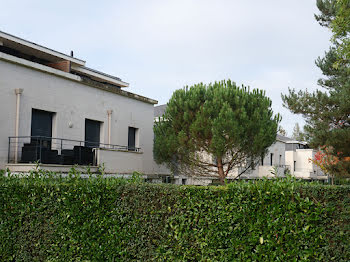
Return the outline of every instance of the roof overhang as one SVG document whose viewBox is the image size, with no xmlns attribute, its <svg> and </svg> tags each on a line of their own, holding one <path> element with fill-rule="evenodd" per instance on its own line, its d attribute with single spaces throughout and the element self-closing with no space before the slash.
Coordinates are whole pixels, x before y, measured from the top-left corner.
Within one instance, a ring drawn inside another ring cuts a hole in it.
<svg viewBox="0 0 350 262">
<path fill-rule="evenodd" d="M 293 141 L 287 141 L 284 143 L 291 144 L 298 144 L 307 145 L 307 142 L 305 142 L 294 140 L 295 141 L 291 140 Z"/>
<path fill-rule="evenodd" d="M 12 35 L 0 31 L 0 42 L 4 45 L 17 50 L 23 50 L 24 53 L 31 54 L 34 56 L 50 61 L 64 60 L 69 61 L 73 64 L 81 66 L 85 66 L 85 61 L 76 58 L 48 48 L 34 43 Z"/>
<path fill-rule="evenodd" d="M 278 138 L 276 138 L 276 141 L 284 143 L 286 143 L 286 141 L 284 141 Z"/>
</svg>

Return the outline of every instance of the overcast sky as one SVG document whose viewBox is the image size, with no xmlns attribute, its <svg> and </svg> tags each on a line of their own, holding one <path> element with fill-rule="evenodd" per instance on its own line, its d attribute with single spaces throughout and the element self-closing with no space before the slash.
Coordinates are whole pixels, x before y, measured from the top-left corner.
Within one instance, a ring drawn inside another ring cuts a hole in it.
<svg viewBox="0 0 350 262">
<path fill-rule="evenodd" d="M 302 117 L 291 114 L 283 105 L 279 94 L 288 92 L 288 87 L 299 89 L 315 89 L 321 74 L 314 62 L 318 56 L 322 56 L 329 46 L 330 33 L 315 21 L 314 14 L 318 12 L 314 0 L 210 0 L 178 0 L 72 1 L 16 1 L 0 0 L 0 30 L 68 54 L 74 49 L 74 56 L 87 61 L 87 66 L 119 77 L 130 84 L 129 91 L 158 100 L 160 104 L 167 103 L 174 90 L 200 82 L 206 83 L 229 78 L 239 84 L 249 85 L 253 88 L 265 89 L 272 102 L 273 111 L 283 116 L 282 125 L 291 136 L 295 122 L 303 123 Z"/>
</svg>

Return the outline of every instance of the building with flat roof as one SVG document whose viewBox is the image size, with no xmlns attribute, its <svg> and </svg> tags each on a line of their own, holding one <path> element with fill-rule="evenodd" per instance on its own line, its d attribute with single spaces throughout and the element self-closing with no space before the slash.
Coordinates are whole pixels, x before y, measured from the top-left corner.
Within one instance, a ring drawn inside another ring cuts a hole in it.
<svg viewBox="0 0 350 262">
<path fill-rule="evenodd" d="M 129 174 L 136 171 L 146 174 L 154 174 L 153 151 L 153 117 L 155 100 L 127 91 L 129 84 L 117 77 L 97 71 L 85 66 L 86 62 L 71 55 L 67 55 L 9 34 L 0 31 L 0 118 L 2 122 L 0 130 L 0 169 L 8 168 L 13 172 L 26 172 L 34 167 L 37 163 L 41 163 L 42 167 L 49 170 L 65 172 L 73 166 L 78 165 L 83 170 L 88 165 L 93 172 L 98 166 L 104 164 L 105 172 L 116 174 Z"/>
</svg>

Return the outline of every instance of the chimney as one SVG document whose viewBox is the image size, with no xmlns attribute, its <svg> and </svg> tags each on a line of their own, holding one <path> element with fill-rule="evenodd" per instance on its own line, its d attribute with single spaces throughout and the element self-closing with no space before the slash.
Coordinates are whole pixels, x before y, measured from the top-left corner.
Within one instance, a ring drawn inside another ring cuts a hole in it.
<svg viewBox="0 0 350 262">
<path fill-rule="evenodd" d="M 71 50 L 71 57 L 75 56 L 73 54 L 73 50 Z"/>
</svg>

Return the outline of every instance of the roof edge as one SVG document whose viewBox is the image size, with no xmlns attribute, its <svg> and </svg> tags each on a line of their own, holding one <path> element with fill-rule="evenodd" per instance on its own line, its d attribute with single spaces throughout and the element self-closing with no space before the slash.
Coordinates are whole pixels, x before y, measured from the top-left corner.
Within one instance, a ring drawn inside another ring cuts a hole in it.
<svg viewBox="0 0 350 262">
<path fill-rule="evenodd" d="M 88 85 L 96 88 L 123 96 L 140 101 L 154 105 L 154 104 L 158 104 L 158 101 L 153 99 L 149 98 L 139 95 L 123 90 L 120 88 L 103 83 L 97 82 L 90 79 L 86 77 L 82 76 L 81 77 L 81 81 L 80 83 Z"/>
<path fill-rule="evenodd" d="M 123 81 L 119 78 L 102 72 L 86 67 L 74 66 L 70 69 L 78 73 L 84 74 L 88 76 L 94 77 L 100 80 L 122 87 L 129 87 L 129 83 Z"/>
<path fill-rule="evenodd" d="M 43 46 L 35 43 L 7 33 L 0 31 L 0 38 L 4 38 L 10 41 L 16 42 L 17 43 L 45 53 L 70 61 L 81 66 L 85 66 L 85 61 L 71 56 L 65 54 Z"/>
</svg>

